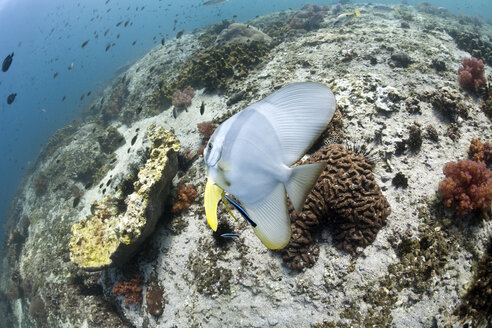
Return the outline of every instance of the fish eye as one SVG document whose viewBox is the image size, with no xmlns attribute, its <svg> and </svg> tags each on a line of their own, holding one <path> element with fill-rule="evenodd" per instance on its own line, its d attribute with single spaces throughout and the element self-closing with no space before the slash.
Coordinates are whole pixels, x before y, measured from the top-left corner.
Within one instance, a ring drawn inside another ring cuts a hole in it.
<svg viewBox="0 0 492 328">
<path fill-rule="evenodd" d="M 210 151 L 213 147 L 212 142 L 209 142 L 208 144 L 208 148 Z"/>
</svg>

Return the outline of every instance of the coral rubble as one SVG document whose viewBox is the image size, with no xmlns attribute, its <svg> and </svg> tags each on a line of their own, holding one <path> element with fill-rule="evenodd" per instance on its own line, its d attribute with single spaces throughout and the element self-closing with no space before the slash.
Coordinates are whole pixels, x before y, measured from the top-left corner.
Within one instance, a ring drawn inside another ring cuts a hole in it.
<svg viewBox="0 0 492 328">
<path fill-rule="evenodd" d="M 247 44 L 251 42 L 258 42 L 268 44 L 272 43 L 272 38 L 267 35 L 256 28 L 248 24 L 233 23 L 219 33 L 215 42 L 215 46 L 220 46 L 232 44 Z"/>
<path fill-rule="evenodd" d="M 138 173 L 137 179 L 134 183 L 134 191 L 123 200 L 116 197 L 106 196 L 100 201 L 93 204 L 93 214 L 72 226 L 72 236 L 70 242 L 70 257 L 72 261 L 82 268 L 88 270 L 99 270 L 106 267 L 122 264 L 134 254 L 138 247 L 153 230 L 158 219 L 162 212 L 163 203 L 169 190 L 172 179 L 177 171 L 177 152 L 179 148 L 179 142 L 171 132 L 151 125 L 148 129 L 148 134 L 152 142 L 150 157 Z"/>
<path fill-rule="evenodd" d="M 481 210 L 485 211 L 489 210 L 492 202 L 492 171 L 487 169 L 485 163 L 468 160 L 463 160 L 456 162 L 447 162 L 442 172 L 446 176 L 445 180 L 441 181 L 438 188 L 442 199 L 445 206 L 455 208 L 457 215 L 463 215 L 476 210 Z"/>
<path fill-rule="evenodd" d="M 363 156 L 347 150 L 340 145 L 334 144 L 323 148 L 303 163 L 327 162 L 327 166 L 319 178 L 314 188 L 308 197 L 302 212 L 298 214 L 291 210 L 291 219 L 292 237 L 290 243 L 281 251 L 285 265 L 293 270 L 314 265 L 318 252 L 312 235 L 317 232 L 322 223 L 329 223 L 333 230 L 335 246 L 350 253 L 355 253 L 358 247 L 365 247 L 374 241 L 378 232 L 385 223 L 387 217 L 391 212 L 389 204 L 375 181 L 370 165 Z"/>
</svg>

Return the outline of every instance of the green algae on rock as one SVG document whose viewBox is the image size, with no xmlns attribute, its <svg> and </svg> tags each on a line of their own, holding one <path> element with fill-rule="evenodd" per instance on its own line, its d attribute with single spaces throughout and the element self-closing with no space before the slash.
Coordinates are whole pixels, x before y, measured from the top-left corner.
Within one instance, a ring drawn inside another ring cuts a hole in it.
<svg viewBox="0 0 492 328">
<path fill-rule="evenodd" d="M 151 124 L 148 129 L 148 137 L 153 141 L 149 159 L 139 171 L 134 186 L 134 191 L 124 199 L 123 192 L 113 196 L 105 196 L 99 201 L 94 203 L 91 208 L 92 214 L 71 227 L 72 235 L 69 245 L 71 261 L 87 271 L 94 271 L 123 264 L 133 255 L 145 238 L 151 234 L 159 217 L 162 213 L 163 204 L 169 191 L 171 182 L 177 171 L 177 152 L 180 147 L 179 140 L 170 132 Z"/>
</svg>

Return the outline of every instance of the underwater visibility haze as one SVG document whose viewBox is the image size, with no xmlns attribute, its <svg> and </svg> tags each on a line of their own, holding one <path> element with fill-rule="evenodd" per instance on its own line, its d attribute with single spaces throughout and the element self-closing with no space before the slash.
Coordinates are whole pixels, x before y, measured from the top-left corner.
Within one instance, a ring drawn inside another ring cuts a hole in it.
<svg viewBox="0 0 492 328">
<path fill-rule="evenodd" d="M 0 147 L 2 188 L 0 192 L 0 327 L 370 327 L 491 326 L 492 186 L 492 1 L 415 1 L 183 0 L 0 1 Z"/>
</svg>

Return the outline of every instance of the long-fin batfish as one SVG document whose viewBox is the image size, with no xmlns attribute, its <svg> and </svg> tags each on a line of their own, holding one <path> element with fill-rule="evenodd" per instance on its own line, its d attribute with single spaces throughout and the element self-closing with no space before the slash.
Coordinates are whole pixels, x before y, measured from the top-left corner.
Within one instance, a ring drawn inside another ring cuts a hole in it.
<svg viewBox="0 0 492 328">
<path fill-rule="evenodd" d="M 291 237 L 290 220 L 287 205 L 287 194 L 297 212 L 301 211 L 306 198 L 326 164 L 320 163 L 291 167 L 306 152 L 325 129 L 332 118 L 335 110 L 335 98 L 330 89 L 319 83 L 304 82 L 288 85 L 231 117 L 220 125 L 212 135 L 204 151 L 204 158 L 208 171 L 208 180 L 206 185 L 204 199 L 207 221 L 213 230 L 217 230 L 217 206 L 220 199 L 226 203 L 224 191 L 235 196 L 250 219 L 255 233 L 265 246 L 271 249 L 281 249 L 287 245 Z"/>
</svg>

